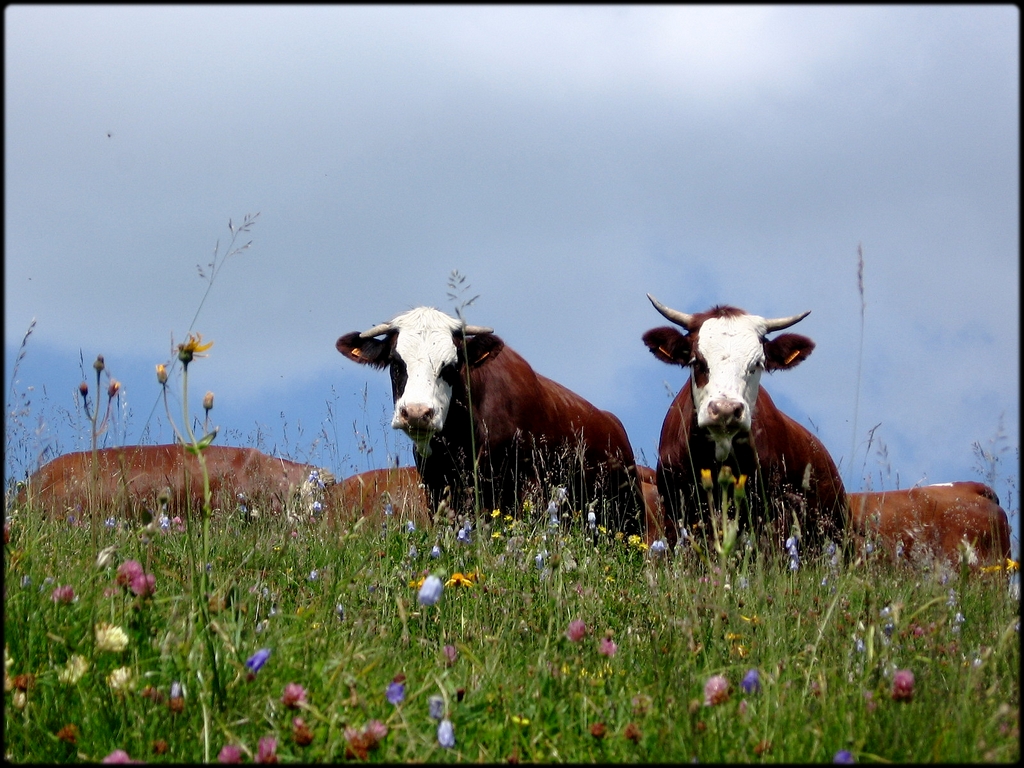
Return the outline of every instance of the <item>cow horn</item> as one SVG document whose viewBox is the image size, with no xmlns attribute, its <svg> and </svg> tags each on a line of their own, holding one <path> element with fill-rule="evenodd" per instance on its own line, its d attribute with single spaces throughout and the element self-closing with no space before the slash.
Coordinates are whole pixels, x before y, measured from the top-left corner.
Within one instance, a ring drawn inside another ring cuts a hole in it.
<svg viewBox="0 0 1024 768">
<path fill-rule="evenodd" d="M 393 329 L 391 322 L 387 322 L 378 325 L 360 334 L 360 338 L 365 339 L 375 337 L 385 333 Z"/>
<path fill-rule="evenodd" d="M 647 296 L 655 308 L 665 317 L 669 320 L 679 325 L 687 330 L 692 330 L 691 326 L 693 325 L 694 320 L 692 315 L 674 310 L 663 305 L 648 293 Z"/>
<path fill-rule="evenodd" d="M 463 335 L 475 335 L 477 334 L 492 333 L 494 328 L 480 326 L 466 325 L 463 329 Z"/>
<path fill-rule="evenodd" d="M 810 314 L 810 310 L 785 318 L 770 319 L 765 321 L 766 333 L 785 329 L 795 324 Z"/>
</svg>

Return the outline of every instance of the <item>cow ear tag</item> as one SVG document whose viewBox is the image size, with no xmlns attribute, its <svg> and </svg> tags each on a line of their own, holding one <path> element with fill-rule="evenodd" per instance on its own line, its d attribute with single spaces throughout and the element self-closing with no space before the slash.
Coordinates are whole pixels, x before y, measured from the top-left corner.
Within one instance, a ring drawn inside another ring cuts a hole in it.
<svg viewBox="0 0 1024 768">
<path fill-rule="evenodd" d="M 798 349 L 793 351 L 784 361 L 784 365 L 789 365 L 794 359 L 800 355 L 801 350 Z"/>
</svg>

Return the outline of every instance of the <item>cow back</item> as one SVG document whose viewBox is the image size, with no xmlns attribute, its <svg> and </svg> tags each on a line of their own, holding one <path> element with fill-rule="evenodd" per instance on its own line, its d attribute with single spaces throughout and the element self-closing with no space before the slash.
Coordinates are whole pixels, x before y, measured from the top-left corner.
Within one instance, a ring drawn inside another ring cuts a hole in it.
<svg viewBox="0 0 1024 768">
<path fill-rule="evenodd" d="M 348 477 L 328 490 L 325 499 L 326 512 L 328 523 L 333 526 L 350 526 L 362 517 L 370 522 L 377 523 L 385 519 L 385 506 L 391 503 L 393 519 L 397 521 L 411 520 L 419 527 L 427 527 L 431 523 L 429 503 L 418 472 L 413 466 L 371 470 Z"/>
</svg>

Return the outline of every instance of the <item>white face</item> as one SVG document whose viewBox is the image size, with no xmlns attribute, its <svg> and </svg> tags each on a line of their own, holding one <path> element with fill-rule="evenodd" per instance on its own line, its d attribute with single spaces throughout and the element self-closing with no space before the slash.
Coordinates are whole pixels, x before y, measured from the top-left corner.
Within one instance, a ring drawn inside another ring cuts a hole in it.
<svg viewBox="0 0 1024 768">
<path fill-rule="evenodd" d="M 420 306 L 393 319 L 392 324 L 398 331 L 392 364 L 392 378 L 395 401 L 392 427 L 405 430 L 413 440 L 422 455 L 427 455 L 430 436 L 443 427 L 451 403 L 452 385 L 444 378 L 451 380 L 458 357 L 453 335 L 462 328 L 460 321 L 432 308 Z"/>
<path fill-rule="evenodd" d="M 765 362 L 763 340 L 766 330 L 764 317 L 744 315 L 736 317 L 707 319 L 700 327 L 691 384 L 698 426 L 709 430 L 716 442 L 716 457 L 722 461 L 730 451 L 733 438 L 739 433 L 749 433 L 760 382 Z"/>
</svg>

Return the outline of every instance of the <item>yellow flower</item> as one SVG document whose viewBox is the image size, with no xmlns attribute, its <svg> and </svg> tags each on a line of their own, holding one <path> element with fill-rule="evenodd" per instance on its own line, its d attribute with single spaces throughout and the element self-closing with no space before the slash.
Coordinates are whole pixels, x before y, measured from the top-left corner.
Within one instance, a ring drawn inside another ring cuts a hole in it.
<svg viewBox="0 0 1024 768">
<path fill-rule="evenodd" d="M 500 517 L 501 513 L 501 509 L 494 509 L 491 514 L 492 519 Z"/>
<path fill-rule="evenodd" d="M 121 628 L 105 623 L 96 625 L 95 629 L 96 635 L 96 649 L 100 651 L 120 652 L 126 649 L 129 642 L 129 638 Z"/>
<path fill-rule="evenodd" d="M 502 534 L 498 531 L 496 531 L 492 533 L 491 538 L 494 539 L 502 539 Z"/>
<path fill-rule="evenodd" d="M 1006 569 L 1009 571 L 1019 571 L 1019 562 L 1011 559 L 1007 557 L 1006 564 Z"/>
<path fill-rule="evenodd" d="M 58 673 L 58 680 L 62 683 L 69 685 L 74 685 L 81 679 L 90 666 L 88 661 L 81 655 L 76 654 L 71 656 L 68 660 L 66 668 L 62 670 Z"/>
<path fill-rule="evenodd" d="M 193 357 L 205 357 L 204 353 L 212 347 L 214 342 L 209 342 L 203 345 L 201 334 L 197 333 L 195 334 L 189 333 L 188 337 L 186 341 L 178 345 L 178 357 L 181 362 L 186 365 L 192 361 Z"/>
<path fill-rule="evenodd" d="M 417 580 L 415 579 L 409 582 L 409 586 L 413 588 L 419 589 L 423 584 L 426 578 L 424 577 Z"/>
<path fill-rule="evenodd" d="M 449 580 L 445 584 L 445 586 L 466 586 L 471 587 L 479 578 L 479 574 L 475 572 L 464 574 L 460 572 L 455 572 Z"/>
<path fill-rule="evenodd" d="M 701 477 L 702 487 L 706 490 L 710 490 L 712 487 L 711 469 L 701 469 L 700 473 Z"/>
<path fill-rule="evenodd" d="M 648 547 L 648 546 L 639 535 L 632 534 L 628 537 L 627 542 L 628 546 L 639 551 L 645 551 Z"/>
<path fill-rule="evenodd" d="M 527 718 L 514 715 L 510 717 L 512 721 L 515 724 L 523 726 L 529 725 L 530 720 Z"/>
<path fill-rule="evenodd" d="M 165 364 L 156 364 L 156 371 L 158 382 L 162 385 L 167 383 L 168 376 Z"/>
<path fill-rule="evenodd" d="M 128 667 L 121 667 L 112 671 L 107 678 L 107 682 L 110 688 L 116 692 L 123 693 L 129 690 L 132 684 L 132 670 Z"/>
</svg>

